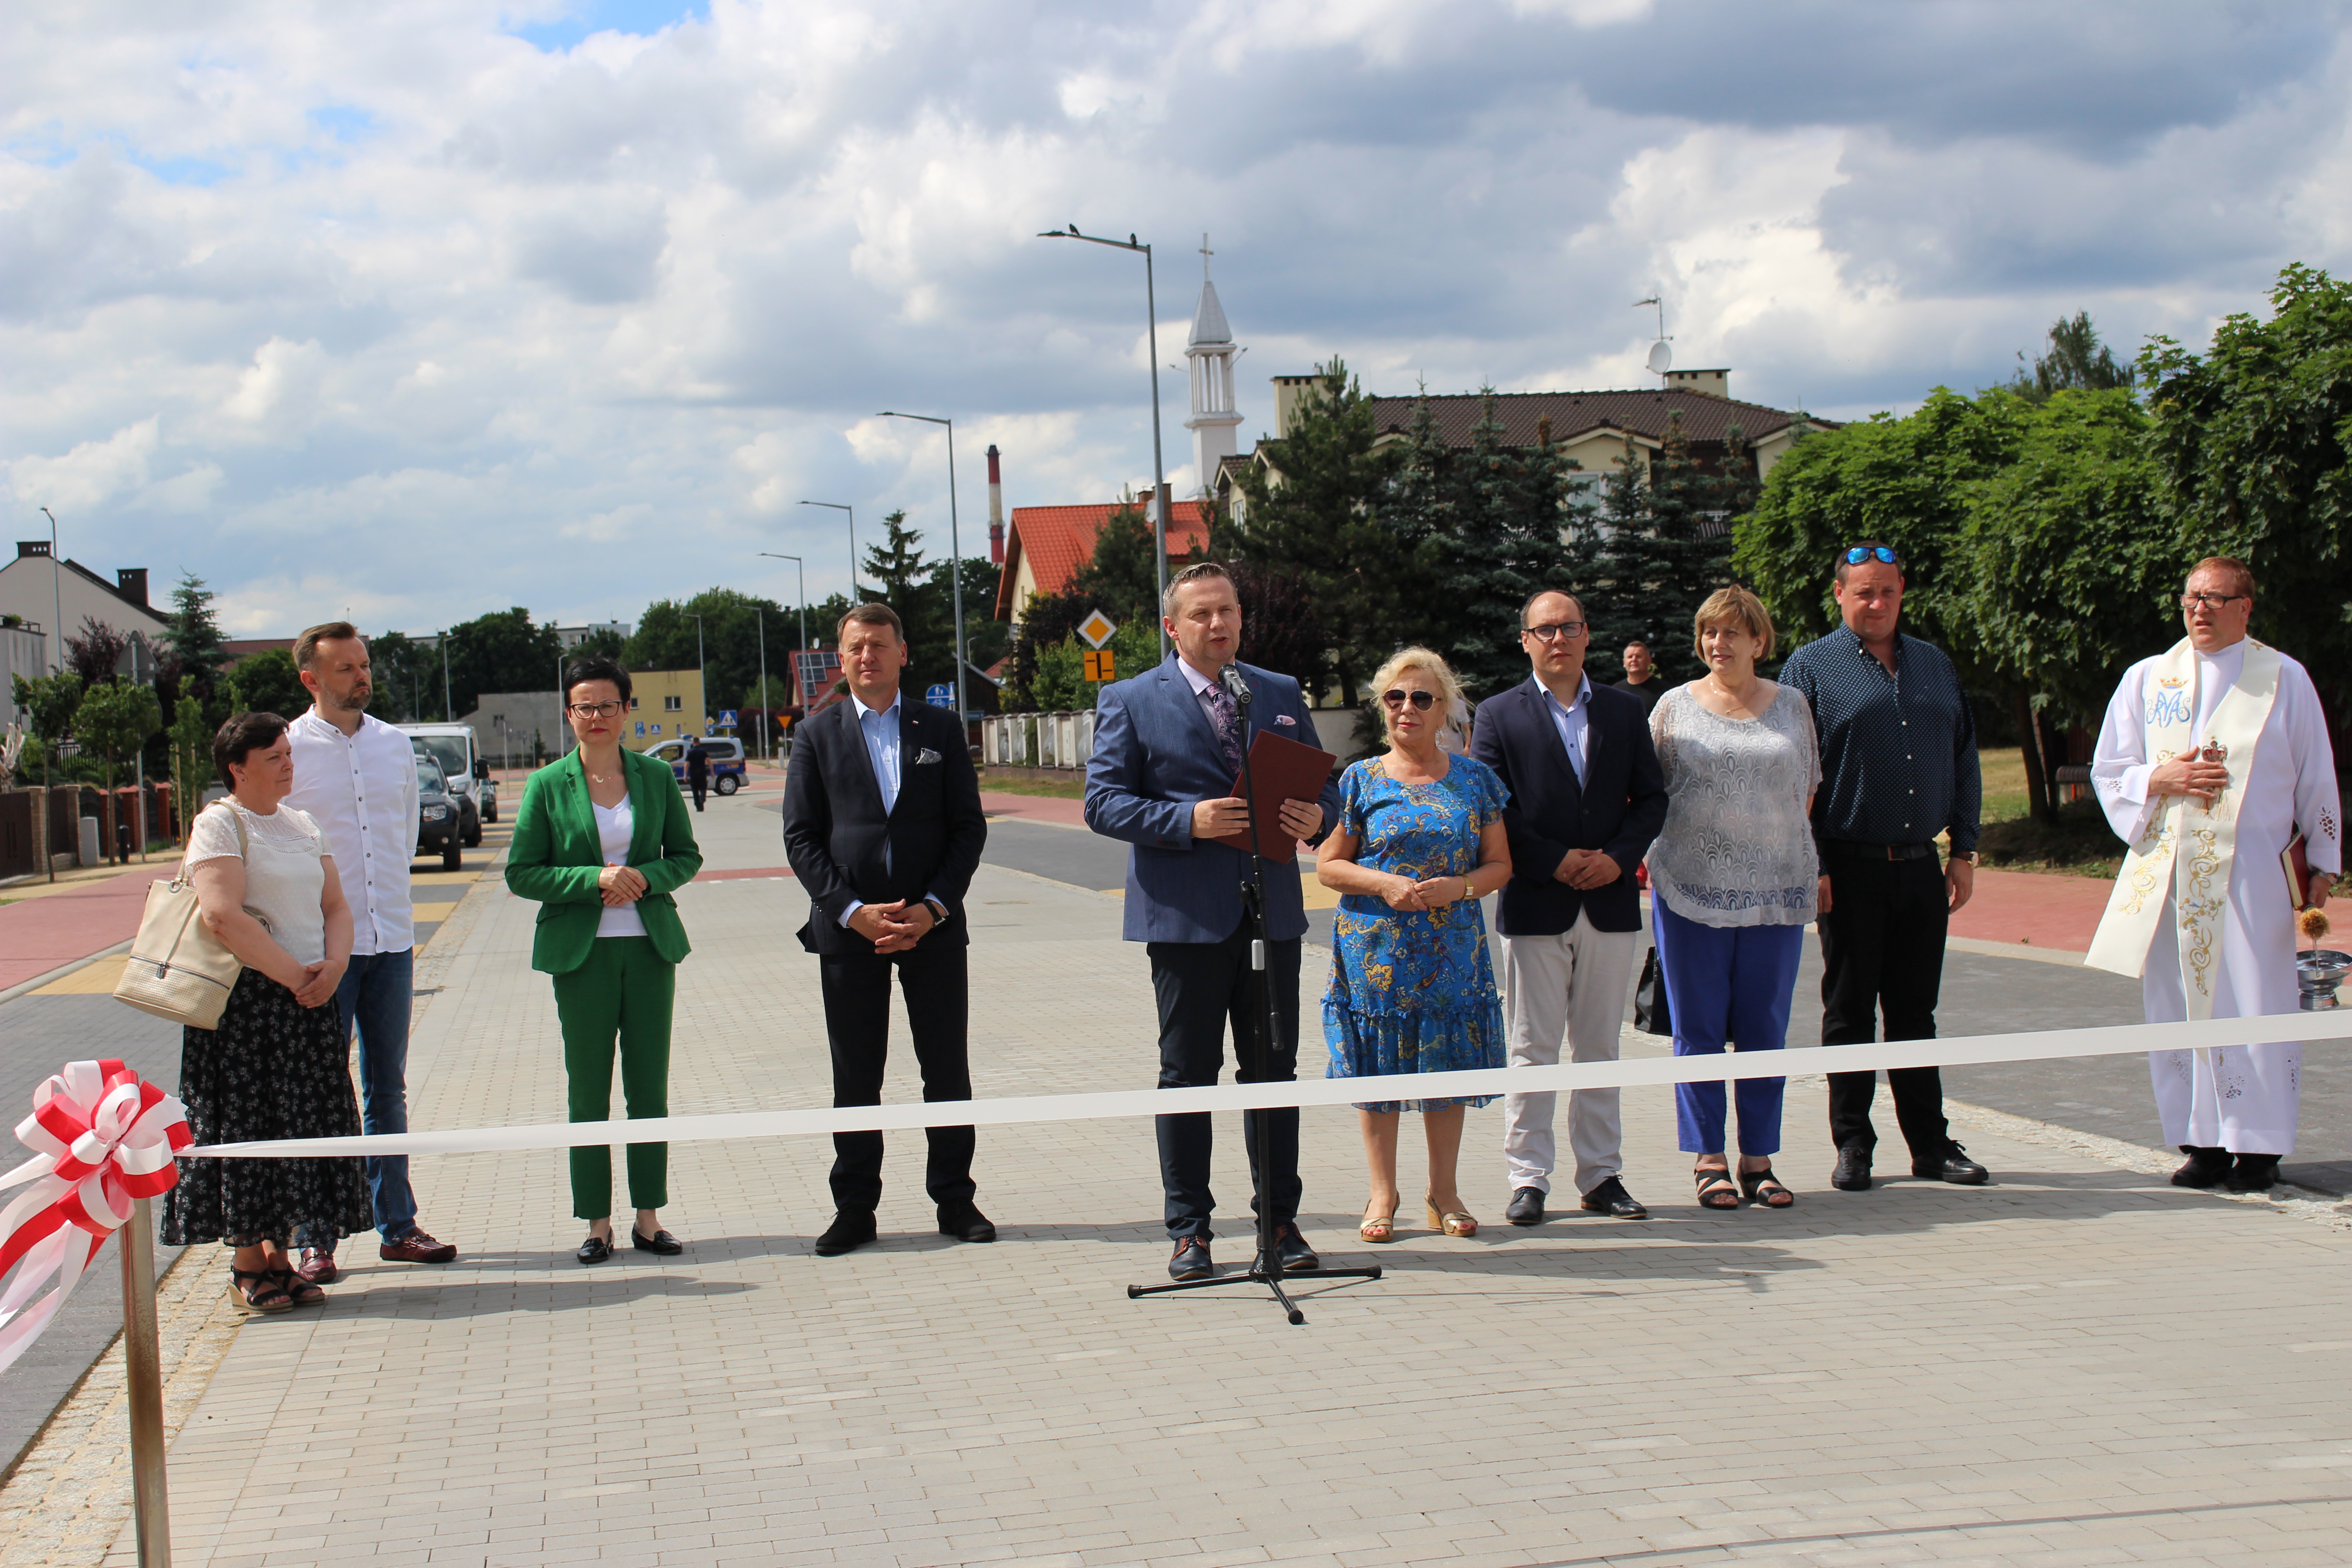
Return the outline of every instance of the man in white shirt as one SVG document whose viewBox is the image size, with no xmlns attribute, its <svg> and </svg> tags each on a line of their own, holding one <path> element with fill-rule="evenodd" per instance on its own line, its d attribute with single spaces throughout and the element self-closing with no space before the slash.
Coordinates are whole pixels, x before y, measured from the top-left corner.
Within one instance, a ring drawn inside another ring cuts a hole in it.
<svg viewBox="0 0 2352 1568">
<path fill-rule="evenodd" d="M 414 983 L 414 930 L 409 872 L 420 829 L 418 772 L 410 736 L 365 712 L 373 689 L 368 649 L 354 626 L 334 621 L 302 632 L 293 649 L 298 672 L 315 704 L 289 726 L 296 780 L 286 802 L 315 819 L 335 860 L 353 921 L 352 955 L 337 994 L 345 1028 L 358 1034 L 362 1129 L 368 1135 L 407 1131 L 404 1074 Z M 384 1260 L 438 1264 L 454 1260 L 457 1249 L 419 1229 L 405 1155 L 368 1158 L 366 1174 Z M 318 1284 L 338 1277 L 333 1237 L 305 1237 L 298 1273 Z"/>
<path fill-rule="evenodd" d="M 2149 1023 L 2292 1014 L 2298 1008 L 2294 893 L 2324 907 L 2342 862 L 2339 790 L 2326 721 L 2312 679 L 2300 663 L 2247 636 L 2256 589 L 2252 572 L 2231 557 L 2203 560 L 2190 573 L 2180 599 L 2187 635 L 2168 652 L 2133 665 L 2110 702 L 2092 763 L 2095 793 L 2115 831 L 2131 847 L 2084 963 L 2140 978 Z M 2189 1156 L 2171 1180 L 2181 1186 L 2256 1192 L 2274 1184 L 2281 1157 L 2293 1152 L 2298 1116 L 2299 1041 L 2151 1052 L 2151 1076 L 2165 1137 Z M 2299 836 L 2308 865 L 2297 889 L 2282 858 Z"/>
</svg>

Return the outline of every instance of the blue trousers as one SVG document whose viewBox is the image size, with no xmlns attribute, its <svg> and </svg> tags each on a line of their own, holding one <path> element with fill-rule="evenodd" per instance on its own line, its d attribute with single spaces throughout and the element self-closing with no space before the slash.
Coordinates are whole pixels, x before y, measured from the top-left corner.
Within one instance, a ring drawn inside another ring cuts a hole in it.
<svg viewBox="0 0 2352 1568">
<path fill-rule="evenodd" d="M 339 987 L 337 1001 L 347 1031 L 357 1030 L 362 1130 L 367 1135 L 408 1131 L 404 1079 L 414 987 L 414 952 L 404 951 L 352 956 Z M 394 1241 L 415 1230 L 416 1203 L 410 1184 L 407 1156 L 375 1156 L 364 1162 L 373 1215 L 384 1241 Z"/>
<path fill-rule="evenodd" d="M 1662 893 L 1654 895 L 1654 935 L 1669 999 L 1675 1056 L 1724 1053 L 1727 1045 L 1741 1051 L 1784 1048 L 1803 933 L 1801 925 L 1713 928 L 1674 912 Z M 1739 1152 L 1748 1156 L 1769 1156 L 1780 1149 L 1785 1079 L 1750 1078 L 1736 1081 Z M 1726 1092 L 1722 1081 L 1677 1084 L 1675 1088 L 1679 1145 L 1685 1152 L 1718 1153 L 1726 1149 Z"/>
</svg>

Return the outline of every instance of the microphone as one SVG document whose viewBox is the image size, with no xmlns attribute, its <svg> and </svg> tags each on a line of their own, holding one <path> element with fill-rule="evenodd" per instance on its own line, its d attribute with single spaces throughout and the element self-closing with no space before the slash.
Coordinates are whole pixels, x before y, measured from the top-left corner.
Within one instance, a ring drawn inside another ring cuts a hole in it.
<svg viewBox="0 0 2352 1568">
<path fill-rule="evenodd" d="M 1230 662 L 1220 668 L 1218 679 L 1238 706 L 1246 708 L 1252 700 L 1252 690 L 1244 678 L 1241 676 L 1236 664 Z"/>
</svg>

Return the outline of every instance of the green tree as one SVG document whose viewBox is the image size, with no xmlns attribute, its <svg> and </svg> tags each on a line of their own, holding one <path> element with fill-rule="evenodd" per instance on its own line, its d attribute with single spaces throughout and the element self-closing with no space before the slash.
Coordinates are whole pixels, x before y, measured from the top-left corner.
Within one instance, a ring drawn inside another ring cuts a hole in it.
<svg viewBox="0 0 2352 1568">
<path fill-rule="evenodd" d="M 85 693 L 85 682 L 70 669 L 48 677 L 13 676 L 12 693 L 16 705 L 28 713 L 32 733 L 38 742 L 44 790 L 52 785 L 52 766 L 58 747 L 72 731 L 73 719 Z"/>
<path fill-rule="evenodd" d="M 1391 449 L 1378 447 L 1372 404 L 1336 354 L 1304 390 L 1286 436 L 1259 444 L 1265 461 L 1237 471 L 1244 504 L 1232 524 L 1235 555 L 1250 563 L 1304 581 L 1332 638 L 1332 668 L 1346 705 L 1355 705 L 1360 684 L 1395 645 L 1393 616 L 1401 566 L 1391 532 L 1382 526 L 1378 510 L 1401 458 Z"/>
<path fill-rule="evenodd" d="M 290 650 L 275 647 L 242 658 L 231 673 L 236 700 L 242 701 L 244 710 L 274 712 L 290 721 L 303 714 L 313 700 L 300 682 Z"/>
<path fill-rule="evenodd" d="M 215 597 L 203 579 L 184 571 L 171 594 L 172 607 L 163 638 L 169 668 L 180 691 L 191 691 L 201 703 L 212 700 L 227 658 L 214 607 Z"/>
<path fill-rule="evenodd" d="M 2270 294 L 2271 318 L 2233 313 L 2218 327 L 2206 354 L 2191 354 L 2169 338 L 2155 338 L 2138 357 L 2154 421 L 2149 448 L 2160 479 L 2159 507 L 2185 560 L 2226 553 L 2244 559 L 2258 576 L 2255 635 L 2288 647 L 2314 670 L 2332 721 L 2340 728 L 2352 717 L 2341 672 L 2352 659 L 2352 287 L 2299 263 L 2284 268 Z"/>
<path fill-rule="evenodd" d="M 788 611 L 772 600 L 715 586 L 682 602 L 660 600 L 648 606 L 628 643 L 624 662 L 632 669 L 697 669 L 698 647 L 706 675 L 706 703 L 711 710 L 740 706 L 759 679 L 763 627 L 770 673 L 781 674 L 797 633 L 797 611 Z"/>
<path fill-rule="evenodd" d="M 112 681 L 130 647 L 130 635 L 86 615 L 80 633 L 65 636 L 66 667 L 91 685 Z"/>
<path fill-rule="evenodd" d="M 1694 458 L 1678 415 L 1675 415 L 1644 477 L 1629 439 L 1626 460 L 1605 485 L 1599 570 L 1608 586 L 1587 609 L 1595 621 L 1593 646 L 1609 651 L 1637 637 L 1646 639 L 1662 676 L 1673 682 L 1702 673 L 1691 639 L 1695 615 L 1708 595 L 1733 582 L 1734 519 L 1754 504 L 1759 489 L 1754 456 L 1738 426 L 1727 429 L 1724 457 L 1713 467 Z"/>
<path fill-rule="evenodd" d="M 209 742 L 217 727 L 208 723 L 200 703 L 184 695 L 167 726 L 169 777 L 172 781 L 174 819 L 184 837 L 200 805 L 205 790 L 214 775 Z"/>
<path fill-rule="evenodd" d="M 1159 597 L 1156 538 L 1144 510 L 1128 499 L 1111 511 L 1096 535 L 1091 557 L 1073 576 L 1066 592 L 1100 609 L 1120 626 L 1139 619 L 1154 622 Z M 1181 563 L 1171 562 L 1171 576 Z"/>
<path fill-rule="evenodd" d="M 589 630 L 564 653 L 566 658 L 604 657 L 619 660 L 625 656 L 627 640 L 617 629 L 610 626 L 598 626 Z"/>
<path fill-rule="evenodd" d="M 369 711 L 391 723 L 413 721 L 440 712 L 440 669 L 437 653 L 404 633 L 390 630 L 367 640 L 374 689 Z M 556 675 L 551 666 L 541 679 L 551 689 Z"/>
<path fill-rule="evenodd" d="M 551 690 L 553 686 L 562 644 L 552 624 L 535 625 L 528 609 L 516 606 L 449 627 L 446 647 L 450 711 L 443 716 L 454 719 L 476 710 L 484 693 Z M 428 707 L 436 706 L 437 689 L 424 693 Z M 430 676 L 432 687 L 438 689 L 440 673 L 437 662 Z"/>
<path fill-rule="evenodd" d="M 2053 325 L 2048 334 L 2049 353 L 2036 357 L 2029 370 L 2020 352 L 2021 369 L 2008 384 L 2008 389 L 2032 401 L 2042 402 L 2062 390 L 2101 391 L 2129 388 L 2134 379 L 2131 368 L 2116 358 L 2111 349 L 2102 343 L 2087 312 L 2079 310 L 2072 319 L 2063 318 Z"/>
<path fill-rule="evenodd" d="M 74 714 L 73 730 L 79 743 L 100 757 L 105 767 L 104 821 L 105 842 L 110 847 L 117 843 L 115 786 L 117 766 L 122 759 L 136 752 L 162 726 L 161 708 L 151 688 L 127 681 L 97 683 L 89 689 Z"/>
</svg>

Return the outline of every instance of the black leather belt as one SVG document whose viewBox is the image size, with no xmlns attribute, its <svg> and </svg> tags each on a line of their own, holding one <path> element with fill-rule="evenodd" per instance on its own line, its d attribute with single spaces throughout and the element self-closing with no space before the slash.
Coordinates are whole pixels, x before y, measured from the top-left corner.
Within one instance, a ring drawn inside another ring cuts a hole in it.
<svg viewBox="0 0 2352 1568">
<path fill-rule="evenodd" d="M 1935 858 L 1937 846 L 1933 841 L 1913 844 L 1874 844 L 1853 841 L 1825 840 L 1822 846 L 1825 852 L 1842 858 L 1875 861 L 1882 860 L 1897 862 Z"/>
</svg>

